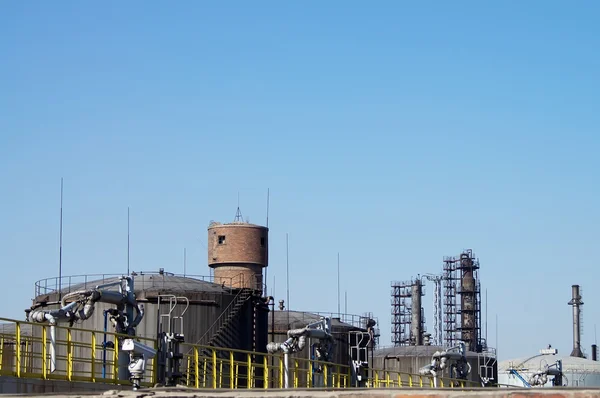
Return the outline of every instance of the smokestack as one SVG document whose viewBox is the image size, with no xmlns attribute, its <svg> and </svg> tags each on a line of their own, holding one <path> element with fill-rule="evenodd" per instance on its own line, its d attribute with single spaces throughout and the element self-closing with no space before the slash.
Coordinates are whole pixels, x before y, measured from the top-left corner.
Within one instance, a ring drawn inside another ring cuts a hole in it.
<svg viewBox="0 0 600 398">
<path fill-rule="evenodd" d="M 581 298 L 579 291 L 579 285 L 572 285 L 572 299 L 567 303 L 573 307 L 573 349 L 571 353 L 571 357 L 579 357 L 584 358 L 583 354 L 581 350 L 581 343 L 580 336 L 581 338 L 580 315 L 580 306 L 584 304 Z"/>
<path fill-rule="evenodd" d="M 596 344 L 592 344 L 592 359 L 593 361 L 597 361 L 597 346 Z"/>
<path fill-rule="evenodd" d="M 413 283 L 411 289 L 412 306 L 411 309 L 411 332 L 414 344 L 418 346 L 423 345 L 423 341 L 422 318 L 421 316 L 422 312 L 421 298 L 422 292 L 422 283 L 420 278 L 416 278 Z"/>
</svg>

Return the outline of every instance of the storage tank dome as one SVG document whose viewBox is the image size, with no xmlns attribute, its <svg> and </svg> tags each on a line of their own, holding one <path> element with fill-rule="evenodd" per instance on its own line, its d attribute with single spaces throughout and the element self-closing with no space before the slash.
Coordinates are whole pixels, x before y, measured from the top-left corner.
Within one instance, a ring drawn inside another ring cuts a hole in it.
<svg viewBox="0 0 600 398">
<path fill-rule="evenodd" d="M 576 357 L 556 355 L 538 355 L 528 358 L 520 358 L 501 361 L 498 366 L 499 379 L 498 383 L 523 387 L 523 383 L 519 380 L 517 376 L 511 373 L 511 369 L 515 368 L 519 374 L 528 380 L 532 373 L 542 368 L 546 365 L 551 365 L 555 364 L 557 360 L 561 360 L 564 377 L 564 382 L 570 387 L 600 387 L 600 362 L 588 359 Z M 551 385 L 550 380 L 546 386 Z"/>
</svg>

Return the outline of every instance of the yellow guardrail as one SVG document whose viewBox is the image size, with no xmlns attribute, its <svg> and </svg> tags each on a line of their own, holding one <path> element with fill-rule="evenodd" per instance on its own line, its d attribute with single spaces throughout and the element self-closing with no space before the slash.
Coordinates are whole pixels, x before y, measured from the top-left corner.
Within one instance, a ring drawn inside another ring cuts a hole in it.
<svg viewBox="0 0 600 398">
<path fill-rule="evenodd" d="M 55 325 L 56 337 L 55 371 L 51 371 L 51 358 L 50 325 L 24 322 L 0 317 L 0 322 L 10 326 L 10 331 L 4 332 L 0 328 L 0 375 L 36 379 L 94 382 L 114 384 L 129 384 L 129 380 L 118 380 L 118 344 L 107 346 L 102 343 L 114 341 L 119 337 L 132 338 L 129 336 L 108 332 Z M 271 354 L 183 343 L 181 347 L 184 357 L 182 363 L 183 383 L 190 387 L 200 388 L 257 389 L 283 388 L 285 384 L 285 367 L 283 354 Z M 290 388 L 311 388 L 315 387 L 352 388 L 352 371 L 350 366 L 300 358 L 290 355 L 288 362 L 289 374 L 288 382 Z M 436 386 L 430 377 L 388 370 L 368 369 L 365 382 L 368 388 L 388 388 L 409 387 L 416 388 L 479 387 L 478 383 L 439 377 Z M 157 383 L 157 357 L 147 361 L 146 373 L 142 385 L 148 387 Z M 157 349 L 157 340 L 141 337 L 134 337 L 138 341 Z M 29 332 L 23 333 L 24 327 Z"/>
<path fill-rule="evenodd" d="M 8 328 L 13 329 L 9 332 L 0 332 L 0 375 L 27 378 L 37 378 L 47 380 L 55 380 L 97 382 L 116 384 L 129 384 L 129 380 L 118 380 L 118 361 L 119 351 L 118 344 L 110 345 L 103 345 L 105 340 L 115 342 L 118 337 L 133 338 L 156 349 L 157 345 L 156 340 L 140 337 L 135 337 L 108 332 L 55 325 L 55 368 L 52 372 L 50 326 L 45 324 L 24 322 L 0 317 L 4 330 Z M 143 385 L 148 386 L 154 385 L 156 378 L 156 358 L 147 361 L 146 374 Z M 27 327 L 28 333 L 22 331 Z"/>
<path fill-rule="evenodd" d="M 205 388 L 254 389 L 283 388 L 285 384 L 285 368 L 283 354 L 270 354 L 183 343 L 182 346 L 184 354 L 184 382 L 188 387 Z M 291 355 L 288 361 L 290 388 L 310 388 L 317 387 L 352 388 L 352 371 L 350 366 L 334 364 L 302 358 L 297 358 Z M 375 388 L 396 388 L 400 387 L 431 388 L 435 387 L 433 378 L 403 372 L 369 369 L 367 373 L 366 387 Z M 469 381 L 446 378 L 437 378 L 437 388 L 478 387 L 478 383 Z"/>
</svg>

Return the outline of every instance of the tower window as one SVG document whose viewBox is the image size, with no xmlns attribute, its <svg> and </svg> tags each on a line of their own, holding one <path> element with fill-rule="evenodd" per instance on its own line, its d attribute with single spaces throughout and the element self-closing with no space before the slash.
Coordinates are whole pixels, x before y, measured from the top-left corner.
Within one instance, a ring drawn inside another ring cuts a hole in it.
<svg viewBox="0 0 600 398">
<path fill-rule="evenodd" d="M 265 238 L 263 237 L 261 237 L 260 241 L 261 247 L 265 247 Z"/>
<path fill-rule="evenodd" d="M 219 235 L 218 238 L 218 244 L 224 244 L 225 242 L 225 236 L 223 235 Z"/>
</svg>

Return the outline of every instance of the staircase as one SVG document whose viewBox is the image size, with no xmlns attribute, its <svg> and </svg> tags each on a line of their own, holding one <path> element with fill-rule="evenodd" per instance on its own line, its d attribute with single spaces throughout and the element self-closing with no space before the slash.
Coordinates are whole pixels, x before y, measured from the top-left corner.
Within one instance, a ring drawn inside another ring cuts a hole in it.
<svg viewBox="0 0 600 398">
<path fill-rule="evenodd" d="M 523 383 L 524 387 L 529 388 L 531 388 L 531 384 L 526 380 L 523 377 L 516 369 L 510 369 L 510 373 L 514 375 Z"/>
<path fill-rule="evenodd" d="M 237 346 L 236 341 L 236 331 L 231 328 L 232 323 L 237 317 L 243 308 L 246 301 L 253 295 L 253 289 L 242 288 L 229 305 L 200 339 L 199 344 L 227 348 Z"/>
<path fill-rule="evenodd" d="M 232 348 L 239 347 L 240 343 L 239 338 L 239 331 L 235 330 L 236 323 L 234 322 L 240 315 L 246 302 L 252 297 L 254 291 L 252 289 L 242 288 L 227 307 L 223 311 L 220 315 L 199 340 L 196 344 L 200 345 L 227 348 Z M 213 387 L 210 375 L 217 369 L 213 369 L 213 364 L 210 360 L 202 367 L 200 367 L 200 378 L 209 384 L 202 384 L 201 387 Z M 200 349 L 200 355 L 204 358 L 211 358 L 213 352 L 208 348 Z M 223 359 L 229 358 L 227 351 L 218 351 L 216 354 L 218 358 Z M 229 377 L 220 379 L 220 387 L 229 387 Z M 192 371 L 187 377 L 193 380 L 195 376 L 193 370 L 196 365 L 192 362 L 188 369 Z M 227 364 L 220 370 L 226 374 L 230 374 L 231 370 Z"/>
</svg>

